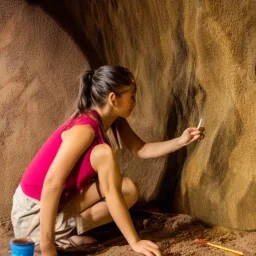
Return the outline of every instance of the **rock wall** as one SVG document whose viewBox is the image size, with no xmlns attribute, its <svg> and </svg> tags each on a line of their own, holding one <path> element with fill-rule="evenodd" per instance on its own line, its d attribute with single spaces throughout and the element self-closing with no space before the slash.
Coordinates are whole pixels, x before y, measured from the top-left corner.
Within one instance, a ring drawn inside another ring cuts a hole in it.
<svg viewBox="0 0 256 256">
<path fill-rule="evenodd" d="M 71 112 L 77 92 L 78 76 L 88 64 L 84 55 L 74 42 L 72 38 L 48 15 L 39 7 L 20 0 L 0 0 L 0 91 L 1 95 L 0 106 L 0 173 L 1 177 L 0 220 L 2 224 L 9 219 L 13 193 L 20 180 L 26 166 L 50 133 L 62 123 Z"/>
<path fill-rule="evenodd" d="M 137 134 L 144 140 L 150 142 L 162 140 L 166 137 L 166 129 L 170 107 L 172 99 L 171 94 L 171 78 L 175 76 L 175 72 L 172 68 L 174 60 L 175 50 L 167 45 L 174 40 L 172 34 L 175 30 L 177 26 L 175 20 L 178 19 L 179 11 L 179 4 L 169 4 L 169 11 L 163 11 L 166 7 L 157 8 L 157 2 L 141 1 L 126 2 L 114 1 L 73 1 L 75 2 L 66 1 L 66 8 L 70 10 L 78 25 L 83 32 L 94 47 L 98 56 L 103 56 L 107 64 L 116 64 L 124 66 L 128 68 L 134 73 L 137 83 L 137 105 L 132 115 L 129 119 L 129 122 Z M 129 176 L 138 184 L 140 192 L 141 199 L 145 201 L 150 201 L 156 198 L 160 190 L 166 164 L 166 157 L 147 160 L 137 159 L 124 149 L 118 155 L 122 172 L 125 176 Z M 152 18 L 160 15 L 164 15 L 163 19 L 152 20 Z M 174 127 L 167 128 L 174 131 Z"/>
<path fill-rule="evenodd" d="M 197 125 L 199 119 L 203 118 L 206 131 L 205 139 L 169 156 L 167 160 L 139 161 L 131 160 L 125 152 L 121 156 L 125 168 L 124 173 L 136 180 L 144 197 L 150 200 L 160 193 L 162 206 L 167 204 L 174 209 L 187 213 L 207 223 L 241 229 L 255 229 L 256 223 L 253 213 L 255 209 L 255 192 L 256 188 L 254 171 L 255 161 L 255 120 L 254 116 L 256 105 L 254 101 L 256 89 L 255 85 L 256 17 L 256 1 L 160 1 L 140 1 L 131 2 L 119 1 L 93 1 L 89 3 L 84 1 L 66 2 L 66 6 L 73 14 L 81 28 L 95 47 L 99 55 L 104 54 L 108 63 L 118 63 L 128 67 L 135 73 L 138 83 L 138 106 L 130 121 L 137 133 L 148 142 L 180 135 L 185 127 Z M 162 171 L 167 166 L 167 173 Z"/>
<path fill-rule="evenodd" d="M 255 107 L 256 83 L 255 79 L 256 27 L 256 1 L 243 1 L 221 0 L 215 1 L 199 0 L 189 1 L 163 0 L 103 1 L 65 0 L 67 1 L 37 1 L 43 7 L 23 5 L 23 15 L 13 16 L 15 21 L 20 18 L 29 29 L 21 29 L 19 21 L 14 28 L 19 28 L 19 35 L 14 33 L 6 24 L 6 35 L 14 39 L 13 44 L 25 45 L 34 50 L 34 54 L 28 56 L 26 50 L 18 51 L 29 64 L 37 59 L 40 65 L 37 70 L 50 80 L 49 83 L 39 83 L 53 89 L 51 96 L 60 100 L 56 87 L 52 88 L 52 81 L 59 88 L 74 82 L 72 75 L 79 72 L 85 59 L 62 30 L 72 31 L 74 25 L 78 33 L 71 35 L 78 44 L 81 50 L 96 66 L 100 63 L 117 64 L 125 66 L 132 70 L 136 77 L 138 86 L 137 107 L 129 121 L 139 135 L 146 141 L 156 141 L 179 136 L 187 126 L 196 126 L 200 118 L 203 118 L 206 131 L 206 138 L 166 157 L 152 160 L 137 160 L 124 150 L 119 153 L 122 172 L 136 181 L 140 189 L 141 199 L 148 201 L 157 198 L 163 208 L 185 212 L 209 224 L 249 230 L 256 228 L 256 221 L 254 217 L 256 187 L 254 170 L 255 162 Z M 20 171 L 49 132 L 63 118 L 65 105 L 60 109 L 49 106 L 56 114 L 56 121 L 51 123 L 45 106 L 52 102 L 44 89 L 41 96 L 36 99 L 22 92 L 18 108 L 14 108 L 10 98 L 5 97 L 9 107 L 2 120 L 9 120 L 2 132 L 15 131 L 5 136 L 4 175 L 5 183 L 18 182 Z M 17 45 L 11 49 L 7 47 L 0 51 L 8 56 L 9 51 L 15 53 Z M 70 91 L 65 87 L 66 93 L 63 97 L 65 104 L 70 101 Z M 24 127 L 24 133 L 13 129 L 17 121 Z M 7 85 L 5 95 L 10 95 L 11 88 L 19 88 L 19 85 Z M 61 29 L 44 13 L 42 9 L 61 24 Z M 66 15 L 71 16 L 74 24 L 70 28 L 70 23 L 65 21 Z M 56 40 L 63 51 L 56 53 Z M 5 195 L 9 195 L 12 188 L 5 186 Z M 45 68 L 55 59 L 55 68 Z M 26 34 L 26 41 L 20 41 L 20 34 Z M 1 78 L 11 77 L 12 72 L 8 71 Z M 44 38 L 39 32 L 38 26 L 45 31 Z M 29 74 L 33 74 L 35 64 L 29 68 Z M 40 122 L 40 131 L 33 123 Z M 5 22 L 11 18 L 3 15 Z M 7 66 L 1 58 L 0 62 L 6 68 Z M 9 5 L 5 4 L 5 8 L 12 10 Z M 66 78 L 59 82 L 60 75 Z M 22 81 L 31 81 L 28 76 Z M 45 105 L 37 104 L 43 100 Z M 38 49 L 33 41 L 38 42 Z M 63 63 L 63 58 L 70 60 Z M 67 87 L 74 92 L 75 88 Z M 31 113 L 26 110 L 35 109 Z M 56 33 L 62 34 L 57 38 Z M 15 3 L 23 2 L 11 0 Z M 38 55 L 39 51 L 45 54 Z M 28 82 L 23 87 L 27 88 Z M 22 107 L 24 103 L 26 111 Z"/>
<path fill-rule="evenodd" d="M 256 228 L 256 221 L 253 215 L 255 211 L 255 193 L 256 189 L 254 167 L 256 162 L 255 153 L 255 117 L 256 103 L 254 102 L 256 89 L 255 79 L 256 27 L 256 1 L 213 1 L 153 1 L 82 1 L 66 2 L 66 6 L 72 13 L 80 27 L 91 41 L 99 55 L 104 54 L 107 63 L 117 63 L 128 67 L 134 72 L 138 82 L 138 106 L 130 122 L 138 134 L 148 142 L 180 135 L 186 126 L 196 126 L 200 118 L 203 118 L 206 131 L 205 139 L 169 156 L 168 158 L 149 161 L 141 161 L 131 160 L 125 152 L 121 154 L 125 174 L 136 180 L 145 199 L 150 200 L 160 193 L 160 201 L 163 207 L 185 212 L 209 224 L 249 230 Z"/>
<path fill-rule="evenodd" d="M 188 156 L 185 162 L 176 196 L 178 209 L 185 211 L 208 223 L 240 229 L 256 229 L 256 221 L 252 214 L 255 210 L 255 194 L 256 190 L 255 167 L 256 160 L 255 149 L 255 132 L 253 128 L 256 123 L 255 114 L 256 106 L 255 99 L 256 91 L 255 68 L 256 44 L 256 1 L 198 1 L 191 6 L 190 1 L 184 1 L 184 33 L 189 53 L 195 60 L 195 66 L 194 75 L 197 83 L 204 90 L 195 95 L 195 103 L 200 109 L 199 116 L 204 118 L 207 136 L 203 142 L 188 148 Z"/>
</svg>

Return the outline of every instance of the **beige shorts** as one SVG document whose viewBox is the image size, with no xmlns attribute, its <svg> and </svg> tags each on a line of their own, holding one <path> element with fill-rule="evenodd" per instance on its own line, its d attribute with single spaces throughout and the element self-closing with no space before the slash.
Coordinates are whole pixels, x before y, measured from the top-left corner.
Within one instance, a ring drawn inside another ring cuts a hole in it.
<svg viewBox="0 0 256 256">
<path fill-rule="evenodd" d="M 29 197 L 24 194 L 20 186 L 16 190 L 13 199 L 13 205 L 11 215 L 11 219 L 14 231 L 15 238 L 20 238 L 24 237 L 28 235 L 35 243 L 37 246 L 40 242 L 40 229 L 39 221 L 40 205 L 40 201 Z M 73 233 L 79 234 L 83 233 L 84 228 L 83 227 L 84 222 L 80 216 L 70 218 L 66 221 L 63 221 L 64 215 L 62 212 L 58 212 L 56 219 L 55 232 L 55 241 L 66 239 Z"/>
</svg>

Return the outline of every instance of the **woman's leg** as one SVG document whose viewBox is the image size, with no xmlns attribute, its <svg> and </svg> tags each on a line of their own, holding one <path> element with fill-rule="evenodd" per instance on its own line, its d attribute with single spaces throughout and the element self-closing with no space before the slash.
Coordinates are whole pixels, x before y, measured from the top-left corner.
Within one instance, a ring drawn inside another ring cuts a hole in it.
<svg viewBox="0 0 256 256">
<path fill-rule="evenodd" d="M 83 232 L 90 230 L 99 226 L 110 222 L 113 221 L 108 209 L 106 202 L 102 200 L 98 202 L 92 206 L 81 213 L 80 215 L 83 219 L 85 224 Z M 128 208 L 132 207 L 134 205 L 138 198 L 138 192 L 136 186 L 129 178 L 125 177 L 124 177 L 122 181 L 122 187 L 121 189 L 124 200 Z M 101 192 L 104 197 L 104 194 L 102 190 Z"/>
<path fill-rule="evenodd" d="M 77 197 L 81 200 L 83 197 L 85 200 L 80 201 L 80 206 L 87 206 L 93 203 L 92 199 L 99 200 L 90 207 L 80 213 L 82 224 L 78 225 L 83 228 L 77 231 L 81 234 L 95 228 L 105 224 L 113 221 L 113 220 L 109 212 L 108 207 L 105 201 L 101 199 L 100 195 L 99 195 L 96 183 L 95 181 L 85 192 L 82 193 Z M 138 199 L 138 193 L 136 185 L 128 178 L 124 177 L 122 181 L 122 194 L 125 202 L 128 208 L 132 207 Z M 77 245 L 89 244 L 95 242 L 93 238 L 86 236 L 80 236 L 76 235 L 71 237 L 71 240 Z M 78 207 L 76 205 L 75 208 L 71 208 L 73 213 L 68 209 L 68 214 L 65 215 L 65 220 L 72 216 L 74 213 L 74 209 Z M 100 191 L 101 195 L 104 197 L 103 191 Z M 90 198 L 91 199 L 86 201 L 86 198 Z M 74 200 L 72 204 L 74 206 Z M 70 204 L 69 207 L 73 207 Z"/>
<path fill-rule="evenodd" d="M 62 205 L 61 210 L 64 214 L 64 221 L 79 214 L 85 219 L 88 214 L 93 211 L 95 214 L 95 209 L 96 205 L 102 205 L 106 205 L 104 199 L 104 193 L 102 189 L 97 180 L 91 184 L 85 189 L 71 196 L 67 202 Z M 133 181 L 126 177 L 123 177 L 122 182 L 121 191 L 126 204 L 128 208 L 134 205 L 138 198 L 138 191 L 136 186 Z M 102 209 L 102 206 L 97 206 L 98 207 Z"/>
<path fill-rule="evenodd" d="M 83 220 L 83 230 L 78 231 L 79 234 L 85 232 L 102 225 L 112 221 L 112 218 L 109 212 L 108 207 L 104 200 L 104 192 L 102 189 L 100 184 L 96 181 L 83 190 L 73 196 L 73 197 L 69 199 L 67 204 L 62 208 L 63 213 L 64 211 L 65 220 L 76 215 L 80 214 Z M 122 180 L 121 191 L 124 201 L 128 209 L 137 201 L 138 197 L 138 193 L 136 185 L 128 178 L 124 177 Z M 86 243 L 86 239 L 84 242 L 82 237 L 72 237 L 75 243 L 80 244 Z M 111 161 L 116 161 L 116 158 L 110 150 L 106 150 L 106 154 L 109 154 L 108 157 Z M 106 145 L 102 146 L 106 148 Z"/>
</svg>

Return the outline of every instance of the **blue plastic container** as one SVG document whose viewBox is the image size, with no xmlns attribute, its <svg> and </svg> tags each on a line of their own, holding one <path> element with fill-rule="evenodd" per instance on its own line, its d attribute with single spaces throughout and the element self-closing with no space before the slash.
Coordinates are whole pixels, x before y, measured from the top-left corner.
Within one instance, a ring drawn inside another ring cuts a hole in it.
<svg viewBox="0 0 256 256">
<path fill-rule="evenodd" d="M 14 239 L 10 242 L 11 256 L 32 256 L 34 255 L 34 251 L 35 245 L 33 241 L 32 240 L 24 239 Z"/>
</svg>

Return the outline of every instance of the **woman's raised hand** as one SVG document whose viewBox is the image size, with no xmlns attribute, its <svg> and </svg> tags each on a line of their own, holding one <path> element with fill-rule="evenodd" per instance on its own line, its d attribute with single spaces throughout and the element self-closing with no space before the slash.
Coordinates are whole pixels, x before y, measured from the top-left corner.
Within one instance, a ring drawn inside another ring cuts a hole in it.
<svg viewBox="0 0 256 256">
<path fill-rule="evenodd" d="M 162 255 L 159 249 L 159 246 L 151 241 L 147 240 L 140 240 L 133 245 L 131 245 L 132 248 L 135 252 L 140 253 L 147 256 L 160 256 Z"/>
<path fill-rule="evenodd" d="M 204 135 L 202 129 L 192 128 L 187 128 L 179 138 L 179 143 L 181 146 L 185 146 L 196 140 L 200 139 L 200 140 L 204 138 Z"/>
</svg>

